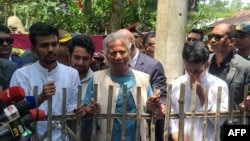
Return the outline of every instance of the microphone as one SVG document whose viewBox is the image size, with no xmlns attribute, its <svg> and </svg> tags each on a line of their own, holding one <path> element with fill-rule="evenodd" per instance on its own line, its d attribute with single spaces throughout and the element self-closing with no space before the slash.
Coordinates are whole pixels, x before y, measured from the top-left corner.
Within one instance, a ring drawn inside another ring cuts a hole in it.
<svg viewBox="0 0 250 141">
<path fill-rule="evenodd" d="M 6 108 L 7 107 L 6 103 L 4 101 L 0 100 L 0 113 L 2 113 L 5 107 Z"/>
<path fill-rule="evenodd" d="M 20 113 L 21 115 L 26 114 L 25 112 L 30 109 L 35 108 L 35 105 L 33 105 L 29 102 L 25 100 L 22 100 L 20 101 L 15 104 L 10 105 L 4 109 L 4 114 L 3 112 L 0 116 L 0 122 L 4 122 L 8 120 L 10 121 L 15 120 L 20 117 Z"/>
<path fill-rule="evenodd" d="M 4 109 L 4 113 L 0 115 L 0 120 L 1 122 L 5 122 L 7 120 L 11 121 L 15 120 L 20 117 L 20 115 L 17 108 L 15 107 L 17 106 L 11 105 L 9 106 Z"/>
<path fill-rule="evenodd" d="M 35 109 L 36 106 L 36 100 L 34 96 L 25 96 L 25 100 L 29 102 Z"/>
<path fill-rule="evenodd" d="M 2 125 L 4 126 L 0 126 L 0 140 L 3 141 L 20 141 L 20 138 L 16 138 L 16 140 L 12 135 L 8 127 L 6 126 L 8 125 Z"/>
<path fill-rule="evenodd" d="M 46 118 L 45 113 L 45 111 L 41 109 L 33 108 L 35 109 L 31 109 L 27 111 L 29 112 L 21 118 L 21 122 L 25 125 L 27 126 L 28 125 L 35 121 L 41 121 L 45 119 Z"/>
<path fill-rule="evenodd" d="M 6 88 L 0 95 L 0 100 L 4 102 L 7 105 L 9 105 L 25 98 L 25 92 L 23 88 L 19 86 L 11 86 L 13 87 Z"/>
<path fill-rule="evenodd" d="M 3 129 L 0 132 L 0 139 L 4 138 L 11 135 L 12 137 L 16 139 L 16 138 L 20 138 L 22 135 L 27 129 L 26 130 L 25 126 L 31 126 L 31 123 L 35 122 L 33 121 L 37 121 L 44 120 L 45 118 L 45 111 L 41 109 L 30 109 L 27 114 L 22 117 L 17 119 L 13 121 L 8 122 L 7 127 L 0 127 Z"/>
</svg>

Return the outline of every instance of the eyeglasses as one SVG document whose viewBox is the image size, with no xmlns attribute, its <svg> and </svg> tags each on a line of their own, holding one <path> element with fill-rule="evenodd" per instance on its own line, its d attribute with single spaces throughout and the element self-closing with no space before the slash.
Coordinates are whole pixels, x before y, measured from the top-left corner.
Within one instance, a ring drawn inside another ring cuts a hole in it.
<svg viewBox="0 0 250 141">
<path fill-rule="evenodd" d="M 215 41 L 219 42 L 221 39 L 222 37 L 223 39 L 224 35 L 214 34 L 209 34 L 208 36 L 208 40 L 211 40 L 213 37 Z"/>
<path fill-rule="evenodd" d="M 8 38 L 0 38 L 0 45 L 1 45 L 5 42 L 10 45 L 11 44 L 13 44 L 14 40 L 14 38 L 10 37 Z"/>
<path fill-rule="evenodd" d="M 186 39 L 188 42 L 197 41 L 199 40 L 197 38 L 187 37 Z"/>
</svg>

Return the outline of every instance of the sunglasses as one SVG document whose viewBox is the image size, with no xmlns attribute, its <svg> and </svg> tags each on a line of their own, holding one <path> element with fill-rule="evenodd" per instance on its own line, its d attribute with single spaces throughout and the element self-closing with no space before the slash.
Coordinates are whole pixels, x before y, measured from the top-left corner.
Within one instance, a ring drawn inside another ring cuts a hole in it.
<svg viewBox="0 0 250 141">
<path fill-rule="evenodd" d="M 214 38 L 215 41 L 219 42 L 221 39 L 222 37 L 223 39 L 224 35 L 214 34 L 209 34 L 208 36 L 208 40 L 210 40 Z"/>
<path fill-rule="evenodd" d="M 199 40 L 197 38 L 187 37 L 186 39 L 188 42 L 197 41 Z"/>
<path fill-rule="evenodd" d="M 10 37 L 8 38 L 0 38 L 0 45 L 1 45 L 5 42 L 10 45 L 11 44 L 13 44 L 14 40 L 14 38 Z"/>
</svg>

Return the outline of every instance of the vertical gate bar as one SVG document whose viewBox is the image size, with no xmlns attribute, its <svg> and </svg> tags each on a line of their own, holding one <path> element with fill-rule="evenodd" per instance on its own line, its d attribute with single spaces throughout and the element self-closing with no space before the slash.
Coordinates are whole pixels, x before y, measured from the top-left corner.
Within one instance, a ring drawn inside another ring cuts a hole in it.
<svg viewBox="0 0 250 141">
<path fill-rule="evenodd" d="M 246 110 L 246 108 L 244 108 L 242 112 L 242 123 L 243 125 L 247 125 L 247 118 L 246 113 L 247 115 Z M 246 98 L 248 94 L 248 85 L 245 85 L 244 87 L 244 91 L 243 102 L 245 106 L 246 103 Z"/>
<path fill-rule="evenodd" d="M 155 105 L 152 105 L 152 109 L 151 116 L 152 120 L 151 118 L 150 131 L 150 141 L 155 141 L 155 128 L 156 120 L 157 120 L 155 116 L 154 117 L 155 109 Z M 160 91 L 159 86 L 157 85 L 153 85 L 153 90 L 154 94 L 158 91 Z"/>
<path fill-rule="evenodd" d="M 127 107 L 127 85 L 124 85 L 123 88 L 123 100 L 122 115 L 122 131 L 121 135 L 122 133 L 121 140 L 121 141 L 125 141 L 126 137 L 126 125 L 127 117 L 126 119 Z"/>
<path fill-rule="evenodd" d="M 195 140 L 194 139 L 194 129 L 193 131 L 195 122 L 195 117 L 196 103 L 196 98 L 197 94 L 196 93 L 197 85 L 196 84 L 192 84 L 192 99 L 191 104 L 192 102 L 191 107 L 191 127 L 190 132 L 191 130 L 190 135 L 191 133 L 190 140 L 191 141 Z"/>
<path fill-rule="evenodd" d="M 52 123 L 52 117 L 53 119 L 52 115 L 53 117 L 52 112 L 52 97 L 48 99 L 48 117 L 47 121 L 48 119 L 47 126 L 48 131 L 47 134 L 47 141 L 52 141 L 52 125 L 51 127 Z"/>
<path fill-rule="evenodd" d="M 107 133 L 106 140 L 106 141 L 110 141 L 111 139 L 112 133 L 111 128 L 112 130 L 111 125 L 111 120 L 114 120 L 112 119 L 111 118 L 111 112 L 112 106 L 113 92 L 113 86 L 111 85 L 110 84 L 109 89 L 108 101 L 107 116 L 107 131 L 106 135 Z"/>
<path fill-rule="evenodd" d="M 229 95 L 229 103 L 228 108 L 229 106 L 228 111 L 229 109 L 228 120 L 228 124 L 231 125 L 233 124 L 234 112 L 233 113 L 234 109 L 234 102 L 235 104 L 234 99 L 234 95 L 235 97 L 234 93 L 235 89 L 235 85 L 231 85 Z"/>
<path fill-rule="evenodd" d="M 179 128 L 178 141 L 184 141 L 184 124 L 185 114 L 184 110 L 185 94 L 185 84 L 182 83 L 180 89 L 180 97 L 178 103 L 179 101 Z"/>
<path fill-rule="evenodd" d="M 214 137 L 214 141 L 217 141 L 218 139 L 219 130 L 220 126 L 219 122 L 220 120 L 220 114 L 221 100 L 222 91 L 222 87 L 218 87 L 217 102 L 215 118 L 215 124 Z"/>
<path fill-rule="evenodd" d="M 62 141 L 65 141 L 66 133 L 66 88 L 63 88 L 63 92 L 62 103 L 62 111 L 61 120 L 61 124 L 62 128 L 61 126 L 62 137 Z"/>
<path fill-rule="evenodd" d="M 142 105 L 141 100 L 141 87 L 137 87 L 137 104 L 138 106 L 136 116 L 137 121 L 136 124 L 136 141 L 139 141 L 140 139 L 140 132 L 141 128 L 144 128 L 140 126 L 141 124 L 141 119 L 142 121 L 141 116 L 142 113 L 141 108 Z"/>
<path fill-rule="evenodd" d="M 164 141 L 168 141 L 168 135 L 169 137 L 168 128 L 169 130 L 168 126 L 169 128 L 170 113 L 171 109 L 170 111 L 171 106 L 170 105 L 171 101 L 172 89 L 172 84 L 170 84 L 166 87 L 168 87 L 167 90 L 168 88 L 167 93 L 167 97 L 166 106 L 166 110 L 164 125 Z"/>
<path fill-rule="evenodd" d="M 96 132 L 97 128 L 97 116 L 99 115 L 93 115 L 92 120 L 92 134 L 91 141 L 97 141 L 97 135 L 96 137 L 97 130 Z M 94 84 L 94 95 L 93 96 L 95 97 L 93 97 L 95 101 L 97 101 L 97 97 L 98 91 L 97 92 L 98 88 L 98 85 L 96 84 Z"/>
<path fill-rule="evenodd" d="M 81 141 L 81 137 L 80 139 L 81 135 L 81 119 L 76 119 L 76 135 L 77 141 Z M 81 105 L 82 103 L 82 87 L 80 84 L 78 87 L 78 92 L 77 103 L 77 107 Z"/>
<path fill-rule="evenodd" d="M 35 97 L 36 101 L 36 109 L 38 106 L 38 97 L 37 99 L 38 95 L 38 86 L 34 86 L 33 89 L 33 96 Z M 37 141 L 38 139 L 37 133 L 35 131 L 34 137 L 33 135 L 32 140 Z M 34 122 L 33 126 L 34 124 L 34 128 L 37 132 L 37 122 Z"/>
<path fill-rule="evenodd" d="M 207 110 L 208 106 L 208 95 L 209 87 L 210 86 L 206 85 L 205 96 L 204 111 L 203 126 L 202 141 L 205 141 L 207 127 L 207 123 L 208 113 L 208 108 Z"/>
</svg>

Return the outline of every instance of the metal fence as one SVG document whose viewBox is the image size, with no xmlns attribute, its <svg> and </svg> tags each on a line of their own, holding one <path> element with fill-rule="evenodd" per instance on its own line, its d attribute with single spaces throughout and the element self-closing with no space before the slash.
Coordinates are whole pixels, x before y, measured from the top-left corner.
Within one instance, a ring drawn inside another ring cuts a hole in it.
<svg viewBox="0 0 250 141">
<path fill-rule="evenodd" d="M 168 94 L 166 104 L 167 108 L 164 120 L 164 133 L 163 135 L 164 141 L 170 141 L 169 134 L 169 119 L 179 119 L 179 141 L 184 141 L 184 119 L 191 118 L 191 127 L 194 127 L 194 118 L 203 118 L 203 127 L 202 136 L 205 141 L 205 136 L 207 123 L 207 119 L 211 117 L 215 118 L 214 141 L 217 141 L 218 132 L 220 127 L 219 123 L 220 117 L 227 117 L 228 124 L 233 124 L 233 119 L 236 117 L 241 118 L 241 125 L 247 124 L 247 117 L 250 113 L 245 110 L 241 111 L 233 109 L 234 105 L 234 85 L 230 89 L 228 111 L 226 112 L 220 112 L 220 105 L 222 88 L 218 87 L 217 107 L 216 112 L 209 112 L 206 110 L 203 112 L 195 112 L 195 101 L 192 102 L 191 108 L 191 112 L 184 112 L 185 92 L 185 85 L 181 84 L 180 96 L 179 103 L 179 113 L 171 113 L 170 111 L 171 95 L 172 85 L 168 85 Z M 136 128 L 136 141 L 140 141 L 140 125 L 140 121 L 144 119 L 150 119 L 150 134 L 149 141 L 155 141 L 155 125 L 157 118 L 150 114 L 140 110 L 138 107 L 136 113 L 127 113 L 125 109 L 121 114 L 115 113 L 111 113 L 112 102 L 111 102 L 113 94 L 113 86 L 109 86 L 108 101 L 107 100 L 108 109 L 106 114 L 101 114 L 95 115 L 91 117 L 85 117 L 92 119 L 92 126 L 91 141 L 98 141 L 96 134 L 97 134 L 97 119 L 107 119 L 106 136 L 106 141 L 111 141 L 112 132 L 111 121 L 116 118 L 122 118 L 122 134 L 121 141 L 125 141 L 125 130 L 126 126 L 125 121 L 128 119 L 136 119 L 137 123 Z M 64 141 L 67 133 L 70 136 L 71 140 L 80 141 L 84 141 L 84 139 L 81 139 L 81 119 L 74 120 L 73 115 L 66 112 L 66 90 L 64 87 L 63 92 L 63 98 L 62 102 L 63 110 L 61 115 L 52 115 L 52 99 L 48 99 L 48 109 L 47 122 L 48 128 L 46 132 L 41 137 L 33 136 L 33 140 L 38 141 L 43 141 L 46 137 L 48 141 L 52 141 L 52 130 L 59 124 L 61 124 L 62 141 Z M 142 105 L 141 96 L 141 88 L 137 86 L 137 105 Z M 76 104 L 80 105 L 82 96 L 81 91 L 81 86 L 79 86 L 78 100 Z M 205 91 L 206 95 L 205 102 L 205 109 L 207 109 L 208 104 L 208 100 L 207 96 L 209 87 L 207 86 Z M 67 123 L 68 121 L 72 121 L 76 123 L 76 126 L 71 129 Z M 124 85 L 123 101 L 127 100 L 126 94 L 128 89 Z M 248 93 L 248 86 L 244 86 L 244 98 L 245 100 Z M 193 86 L 192 99 L 194 100 L 196 95 L 196 86 Z M 97 99 L 97 85 L 94 85 L 94 98 Z M 37 96 L 37 85 L 34 88 L 34 96 Z M 194 135 L 191 129 L 191 141 L 194 140 Z M 126 102 L 123 102 L 123 108 L 124 109 L 127 107 Z"/>
</svg>

